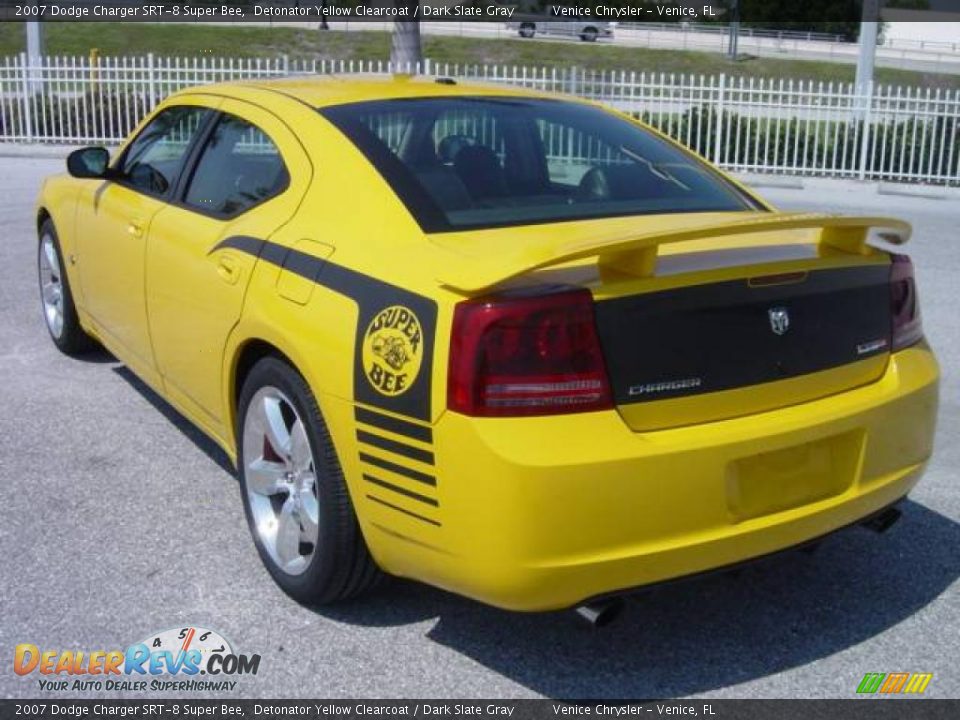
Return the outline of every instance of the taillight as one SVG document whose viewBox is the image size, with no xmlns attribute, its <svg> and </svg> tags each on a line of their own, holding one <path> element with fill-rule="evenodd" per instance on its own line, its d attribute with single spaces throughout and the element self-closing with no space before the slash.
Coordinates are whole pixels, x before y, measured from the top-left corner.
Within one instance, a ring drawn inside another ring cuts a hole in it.
<svg viewBox="0 0 960 720">
<path fill-rule="evenodd" d="M 892 347 L 894 351 L 913 345 L 922 339 L 923 331 L 913 266 L 909 256 L 892 253 L 890 281 L 890 291 L 892 334 Z"/>
<path fill-rule="evenodd" d="M 612 408 L 611 394 L 595 324 L 592 295 L 586 289 L 577 289 L 530 296 L 502 296 L 462 302 L 456 306 L 453 322 L 448 380 L 448 404 L 450 409 L 470 416 L 521 416 L 559 414 Z"/>
</svg>

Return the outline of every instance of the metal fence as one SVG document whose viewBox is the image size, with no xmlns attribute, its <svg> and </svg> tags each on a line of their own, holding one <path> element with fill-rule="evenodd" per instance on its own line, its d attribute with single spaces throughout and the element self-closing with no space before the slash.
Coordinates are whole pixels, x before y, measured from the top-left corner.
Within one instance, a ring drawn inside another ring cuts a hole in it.
<svg viewBox="0 0 960 720">
<path fill-rule="evenodd" d="M 538 68 L 495 65 L 451 65 L 426 61 L 418 71 L 427 76 L 467 78 L 575 94 L 600 101 L 642 119 L 727 169 L 960 185 L 960 91 L 876 85 L 859 94 L 851 84 L 714 76 L 581 70 L 576 68 Z M 153 106 L 169 93 L 184 87 L 213 82 L 289 75 L 387 73 L 393 69 L 385 62 L 294 60 L 282 57 L 257 59 L 138 57 L 46 57 L 31 65 L 24 55 L 0 59 L 0 142 L 109 143 L 120 141 Z"/>
</svg>

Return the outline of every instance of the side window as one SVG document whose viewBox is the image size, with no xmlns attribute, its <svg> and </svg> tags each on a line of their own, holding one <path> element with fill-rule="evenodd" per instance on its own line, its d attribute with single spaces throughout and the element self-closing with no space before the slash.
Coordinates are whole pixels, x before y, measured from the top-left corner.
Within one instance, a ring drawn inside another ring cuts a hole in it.
<svg viewBox="0 0 960 720">
<path fill-rule="evenodd" d="M 281 192 L 288 185 L 289 175 L 277 147 L 263 131 L 243 119 L 230 115 L 223 115 L 209 137 L 194 171 L 184 198 L 185 204 L 204 213 L 220 217 L 235 216 Z"/>
<path fill-rule="evenodd" d="M 198 106 L 180 106 L 169 108 L 158 114 L 140 133 L 132 142 L 123 156 L 118 167 L 121 181 L 147 193 L 160 195 L 165 194 L 175 181 L 191 143 L 211 111 Z"/>
</svg>

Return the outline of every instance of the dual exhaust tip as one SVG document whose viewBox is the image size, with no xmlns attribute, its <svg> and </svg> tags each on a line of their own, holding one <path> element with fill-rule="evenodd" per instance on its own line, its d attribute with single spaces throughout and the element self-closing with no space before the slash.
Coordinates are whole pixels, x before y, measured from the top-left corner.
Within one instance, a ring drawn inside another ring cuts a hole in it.
<svg viewBox="0 0 960 720">
<path fill-rule="evenodd" d="M 599 629 L 608 625 L 618 618 L 624 607 L 624 602 L 622 598 L 614 597 L 599 600 L 584 604 L 575 609 L 576 616 L 592 629 Z"/>
<path fill-rule="evenodd" d="M 620 615 L 624 608 L 624 600 L 619 597 L 611 597 L 587 603 L 576 608 L 575 615 L 591 629 L 600 629 L 613 623 Z M 864 527 L 879 534 L 885 533 L 902 518 L 902 511 L 895 507 L 890 507 L 865 520 L 860 524 Z"/>
<path fill-rule="evenodd" d="M 895 507 L 890 507 L 872 516 L 861 523 L 862 526 L 879 534 L 884 533 L 897 523 L 902 516 L 902 511 Z"/>
</svg>

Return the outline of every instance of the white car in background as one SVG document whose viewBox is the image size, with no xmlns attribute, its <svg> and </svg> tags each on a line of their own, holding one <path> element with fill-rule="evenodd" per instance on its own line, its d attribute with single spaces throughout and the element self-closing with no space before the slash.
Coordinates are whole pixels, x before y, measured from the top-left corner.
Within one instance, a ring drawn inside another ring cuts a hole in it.
<svg viewBox="0 0 960 720">
<path fill-rule="evenodd" d="M 578 37 L 583 41 L 592 42 L 600 38 L 613 38 L 616 22 L 600 22 L 593 18 L 579 18 L 572 20 L 557 19 L 556 15 L 545 15 L 543 16 L 519 16 L 516 20 L 506 23 L 508 29 L 516 30 L 522 38 L 533 38 L 536 34 Z"/>
</svg>

